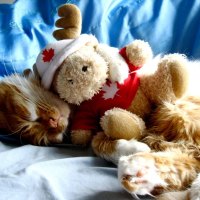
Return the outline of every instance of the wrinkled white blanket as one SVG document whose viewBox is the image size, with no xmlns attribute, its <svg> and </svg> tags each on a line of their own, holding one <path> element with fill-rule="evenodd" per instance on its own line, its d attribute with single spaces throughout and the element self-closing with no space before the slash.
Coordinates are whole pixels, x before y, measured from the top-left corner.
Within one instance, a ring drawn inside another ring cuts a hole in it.
<svg viewBox="0 0 200 200">
<path fill-rule="evenodd" d="M 121 200 L 132 199 L 132 197 L 125 191 L 121 187 L 117 179 L 117 171 L 116 166 L 100 158 L 94 157 L 94 156 L 90 149 L 84 149 L 70 146 L 62 147 L 39 147 L 30 145 L 20 146 L 14 146 L 3 143 L 0 143 L 0 200 L 85 200 L 117 200 L 117 199 Z"/>
</svg>

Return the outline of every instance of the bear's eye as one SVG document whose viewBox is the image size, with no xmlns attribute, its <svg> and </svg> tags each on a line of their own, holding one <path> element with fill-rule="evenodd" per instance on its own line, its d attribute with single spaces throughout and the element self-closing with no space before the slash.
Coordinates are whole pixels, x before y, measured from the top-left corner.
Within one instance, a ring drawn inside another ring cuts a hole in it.
<svg viewBox="0 0 200 200">
<path fill-rule="evenodd" d="M 69 82 L 67 83 L 73 84 L 73 80 L 71 79 L 67 80 Z"/>
<path fill-rule="evenodd" d="M 86 72 L 88 68 L 88 66 L 83 66 L 82 69 L 83 72 Z"/>
</svg>

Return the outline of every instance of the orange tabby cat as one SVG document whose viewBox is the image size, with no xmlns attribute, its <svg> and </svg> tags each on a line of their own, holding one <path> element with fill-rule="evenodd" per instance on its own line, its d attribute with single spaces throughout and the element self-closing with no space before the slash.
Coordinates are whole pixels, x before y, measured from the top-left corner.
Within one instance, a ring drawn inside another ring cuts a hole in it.
<svg viewBox="0 0 200 200">
<path fill-rule="evenodd" d="M 67 129 L 70 112 L 69 105 L 50 92 L 43 89 L 40 85 L 38 80 L 32 75 L 25 77 L 16 74 L 3 78 L 0 82 L 0 128 L 8 134 L 19 137 L 22 143 L 30 143 L 36 145 L 44 145 L 58 143 L 62 142 L 63 138 L 63 135 Z"/>
<path fill-rule="evenodd" d="M 97 154 L 109 160 L 116 161 L 120 158 L 118 165 L 118 173 L 119 181 L 126 190 L 134 196 L 150 194 L 151 195 L 157 195 L 165 192 L 174 191 L 182 191 L 189 188 L 200 172 L 200 114 L 200 97 L 186 97 L 174 103 L 165 103 L 159 107 L 153 112 L 149 122 L 148 136 L 144 137 L 140 142 L 133 140 L 126 141 L 122 139 L 118 140 L 104 139 L 106 138 L 103 133 L 99 133 L 93 141 L 93 148 Z M 191 196 L 194 196 L 200 188 L 200 175 L 199 178 L 194 182 L 196 190 L 192 190 Z M 173 194 L 169 199 L 162 195 L 162 199 L 172 200 Z M 200 194 L 197 194 L 192 200 L 200 198 Z"/>
</svg>

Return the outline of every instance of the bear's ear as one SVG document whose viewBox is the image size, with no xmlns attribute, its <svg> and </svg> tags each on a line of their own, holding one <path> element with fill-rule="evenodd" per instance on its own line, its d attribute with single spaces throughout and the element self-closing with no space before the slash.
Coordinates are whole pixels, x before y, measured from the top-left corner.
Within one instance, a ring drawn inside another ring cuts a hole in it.
<svg viewBox="0 0 200 200">
<path fill-rule="evenodd" d="M 61 28 L 59 29 L 54 31 L 53 34 L 54 38 L 58 40 L 69 39 L 74 39 L 78 37 L 81 33 L 82 23 L 82 18 L 80 10 L 76 5 L 72 4 L 67 4 L 60 6 L 58 9 L 58 15 L 60 18 L 55 22 L 56 27 Z"/>
</svg>

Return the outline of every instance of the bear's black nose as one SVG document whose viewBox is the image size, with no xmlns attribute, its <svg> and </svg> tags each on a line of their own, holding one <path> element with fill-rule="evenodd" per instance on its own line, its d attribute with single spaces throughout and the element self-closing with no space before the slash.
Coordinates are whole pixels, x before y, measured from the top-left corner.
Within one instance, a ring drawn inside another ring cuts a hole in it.
<svg viewBox="0 0 200 200">
<path fill-rule="evenodd" d="M 86 72 L 88 67 L 89 66 L 83 66 L 82 69 L 83 72 Z"/>
</svg>

